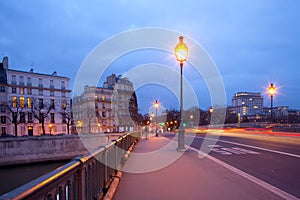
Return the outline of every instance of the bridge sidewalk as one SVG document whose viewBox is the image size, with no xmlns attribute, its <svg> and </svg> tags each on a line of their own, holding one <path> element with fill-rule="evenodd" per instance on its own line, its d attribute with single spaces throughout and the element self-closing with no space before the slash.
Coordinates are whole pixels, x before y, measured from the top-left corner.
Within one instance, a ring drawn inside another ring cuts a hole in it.
<svg viewBox="0 0 300 200">
<path fill-rule="evenodd" d="M 245 200 L 260 199 L 282 199 L 268 190 L 263 188 L 257 184 L 220 165 L 208 158 L 199 158 L 198 153 L 190 148 L 180 156 L 180 152 L 176 151 L 177 141 L 171 141 L 163 137 L 151 137 L 149 138 L 140 140 L 122 169 L 123 173 L 121 181 L 114 198 L 116 200 L 129 200 L 141 199 L 145 200 L 168 199 L 185 199 L 189 200 L 198 199 L 241 199 Z"/>
</svg>

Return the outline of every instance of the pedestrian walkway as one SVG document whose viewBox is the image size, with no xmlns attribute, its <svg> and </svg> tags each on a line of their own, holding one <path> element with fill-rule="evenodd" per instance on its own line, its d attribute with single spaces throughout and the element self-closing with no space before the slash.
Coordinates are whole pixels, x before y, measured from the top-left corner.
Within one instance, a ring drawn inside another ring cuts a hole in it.
<svg viewBox="0 0 300 200">
<path fill-rule="evenodd" d="M 141 139 L 135 147 L 133 152 L 126 162 L 123 168 L 123 175 L 121 181 L 114 198 L 116 200 L 159 200 L 170 199 L 174 200 L 181 199 L 187 200 L 210 199 L 239 199 L 248 200 L 259 199 L 263 200 L 270 199 L 283 199 L 268 190 L 236 173 L 222 166 L 208 158 L 199 158 L 198 153 L 190 148 L 180 156 L 180 152 L 176 151 L 177 142 L 163 137 L 151 137 L 147 139 Z M 150 169 L 159 169 L 154 171 Z"/>
</svg>

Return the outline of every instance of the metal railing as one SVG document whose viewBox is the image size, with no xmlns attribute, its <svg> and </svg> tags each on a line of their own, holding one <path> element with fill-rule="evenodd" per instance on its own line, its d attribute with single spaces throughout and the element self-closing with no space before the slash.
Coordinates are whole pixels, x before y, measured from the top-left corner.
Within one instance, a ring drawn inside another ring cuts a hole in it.
<svg viewBox="0 0 300 200">
<path fill-rule="evenodd" d="M 119 170 L 122 165 L 124 160 L 122 158 L 131 145 L 135 144 L 141 136 L 141 132 L 135 132 L 133 133 L 129 133 L 122 136 L 116 140 L 105 146 L 102 146 L 90 153 L 83 156 L 77 157 L 68 163 L 47 174 L 40 177 L 1 196 L 0 199 L 29 199 L 40 200 L 38 199 L 47 200 L 80 200 L 85 199 L 90 200 L 97 199 L 105 193 L 109 185 L 117 170 Z"/>
</svg>

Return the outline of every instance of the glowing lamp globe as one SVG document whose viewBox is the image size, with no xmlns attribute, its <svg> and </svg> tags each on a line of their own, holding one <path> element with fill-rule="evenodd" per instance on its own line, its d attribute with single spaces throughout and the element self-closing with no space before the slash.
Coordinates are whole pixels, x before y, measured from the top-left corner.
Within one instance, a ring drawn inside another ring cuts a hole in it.
<svg viewBox="0 0 300 200">
<path fill-rule="evenodd" d="M 276 89 L 273 84 L 272 82 L 270 86 L 268 89 L 269 94 L 272 96 L 274 96 L 275 92 L 276 94 Z"/>
<path fill-rule="evenodd" d="M 179 61 L 181 63 L 185 62 L 187 58 L 188 54 L 188 49 L 187 45 L 183 42 L 183 38 L 185 37 L 181 36 L 179 38 L 179 43 L 176 45 L 175 50 L 175 54 L 177 61 Z"/>
</svg>

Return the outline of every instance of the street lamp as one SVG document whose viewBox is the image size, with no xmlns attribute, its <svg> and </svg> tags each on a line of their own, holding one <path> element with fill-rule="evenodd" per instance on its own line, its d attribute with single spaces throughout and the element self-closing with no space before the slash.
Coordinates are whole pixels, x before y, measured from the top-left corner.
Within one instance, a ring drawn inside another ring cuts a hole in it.
<svg viewBox="0 0 300 200">
<path fill-rule="evenodd" d="M 180 66 L 180 116 L 182 119 L 183 109 L 183 90 L 182 83 L 183 85 L 182 76 L 183 68 L 183 64 L 186 60 L 188 55 L 188 49 L 187 45 L 183 42 L 183 36 L 180 36 L 179 38 L 179 42 L 176 46 L 175 48 L 175 52 L 176 60 L 179 62 Z M 184 137 L 185 132 L 184 128 L 182 124 L 182 120 L 181 119 L 178 136 L 178 146 L 177 150 L 180 151 L 185 151 L 185 146 Z"/>
<path fill-rule="evenodd" d="M 150 116 L 151 123 L 152 131 L 151 131 L 153 134 L 154 129 L 153 125 L 154 113 L 152 112 Z"/>
<path fill-rule="evenodd" d="M 98 133 L 100 133 L 101 127 L 101 125 L 99 121 L 97 125 L 98 127 Z"/>
<path fill-rule="evenodd" d="M 52 123 L 48 124 L 50 132 L 50 136 L 51 134 L 53 125 L 51 124 Z"/>
<path fill-rule="evenodd" d="M 158 100 L 156 100 L 154 104 L 155 112 L 155 119 L 156 117 L 155 121 L 155 125 L 156 129 L 155 128 L 156 134 L 155 136 L 158 137 L 158 133 L 157 130 L 158 132 L 157 127 L 157 110 L 159 106 Z"/>
<path fill-rule="evenodd" d="M 270 93 L 271 101 L 271 121 L 273 121 L 273 97 L 276 92 L 276 88 L 275 88 L 273 83 L 271 83 L 269 88 L 268 89 L 269 95 Z"/>
</svg>

